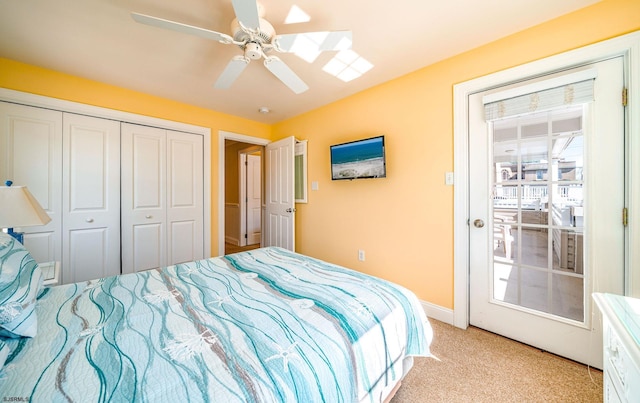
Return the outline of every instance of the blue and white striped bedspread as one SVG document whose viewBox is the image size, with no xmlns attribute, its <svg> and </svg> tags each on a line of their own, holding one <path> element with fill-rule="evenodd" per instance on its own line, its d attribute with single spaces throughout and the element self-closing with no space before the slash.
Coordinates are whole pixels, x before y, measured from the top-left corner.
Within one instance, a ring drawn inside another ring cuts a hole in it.
<svg viewBox="0 0 640 403">
<path fill-rule="evenodd" d="M 96 402 L 335 402 L 380 401 L 383 391 L 402 377 L 402 361 L 405 356 L 429 356 L 431 328 L 415 295 L 389 282 L 279 248 L 264 248 L 257 250 L 173 266 L 161 269 L 50 288 L 37 302 L 38 330 L 36 337 L 8 340 L 12 352 L 0 374 L 0 398 L 30 398 L 32 402 Z"/>
</svg>

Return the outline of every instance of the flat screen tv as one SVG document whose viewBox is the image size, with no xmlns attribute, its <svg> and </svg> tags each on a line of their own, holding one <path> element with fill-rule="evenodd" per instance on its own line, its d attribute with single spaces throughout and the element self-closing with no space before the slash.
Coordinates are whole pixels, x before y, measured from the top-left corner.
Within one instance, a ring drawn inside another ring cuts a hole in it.
<svg viewBox="0 0 640 403">
<path fill-rule="evenodd" d="M 332 180 L 348 180 L 368 178 L 382 178 L 386 177 L 386 166 L 384 136 L 374 137 L 330 146 Z"/>
</svg>

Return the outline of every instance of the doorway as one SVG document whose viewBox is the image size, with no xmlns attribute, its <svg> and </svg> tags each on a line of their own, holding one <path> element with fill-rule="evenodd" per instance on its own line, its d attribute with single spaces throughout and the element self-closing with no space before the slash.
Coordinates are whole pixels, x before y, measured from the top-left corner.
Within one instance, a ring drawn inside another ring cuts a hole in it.
<svg viewBox="0 0 640 403">
<path fill-rule="evenodd" d="M 241 234 L 240 175 L 240 150 L 252 151 L 261 150 L 270 141 L 263 139 L 231 132 L 220 131 L 218 138 L 219 151 L 218 155 L 219 161 L 218 168 L 219 190 L 218 207 L 219 215 L 218 230 L 219 238 L 217 255 L 239 252 L 247 248 L 255 248 L 261 246 L 260 241 L 256 244 L 240 246 L 242 238 Z"/>
<path fill-rule="evenodd" d="M 225 144 L 225 191 L 224 195 L 225 245 L 225 254 L 258 248 L 261 244 L 263 186 L 262 165 L 264 151 L 262 146 L 235 140 L 226 139 Z"/>
<path fill-rule="evenodd" d="M 295 178 L 294 171 L 295 138 L 291 136 L 274 142 L 267 140 L 230 132 L 220 131 L 218 146 L 219 169 L 218 230 L 219 237 L 218 250 L 219 255 L 223 255 L 225 251 L 225 240 L 227 225 L 225 217 L 225 199 L 227 179 L 225 174 L 228 161 L 235 164 L 235 159 L 227 161 L 225 145 L 227 141 L 246 143 L 245 146 L 255 145 L 264 147 L 263 180 L 264 198 L 262 220 L 262 246 L 278 246 L 294 251 L 295 212 L 294 201 Z"/>
</svg>

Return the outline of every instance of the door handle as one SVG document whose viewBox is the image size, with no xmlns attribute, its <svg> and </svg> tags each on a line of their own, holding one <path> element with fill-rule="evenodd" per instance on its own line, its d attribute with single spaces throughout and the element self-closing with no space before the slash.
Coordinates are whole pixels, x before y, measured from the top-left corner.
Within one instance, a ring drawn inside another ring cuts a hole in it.
<svg viewBox="0 0 640 403">
<path fill-rule="evenodd" d="M 291 213 L 296 211 L 296 210 L 295 208 L 291 209 L 293 208 L 289 208 L 285 210 L 286 212 Z"/>
<path fill-rule="evenodd" d="M 480 219 L 476 219 L 475 221 L 474 219 L 473 225 L 477 228 L 481 228 L 485 226 L 484 221 Z"/>
</svg>

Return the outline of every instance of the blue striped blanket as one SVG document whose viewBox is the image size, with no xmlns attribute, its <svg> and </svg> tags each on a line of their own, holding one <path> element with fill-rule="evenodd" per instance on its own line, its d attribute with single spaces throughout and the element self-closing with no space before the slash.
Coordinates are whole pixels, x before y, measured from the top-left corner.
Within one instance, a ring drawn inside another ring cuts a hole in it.
<svg viewBox="0 0 640 403">
<path fill-rule="evenodd" d="M 256 250 L 172 266 L 161 269 L 48 288 L 37 302 L 38 331 L 34 338 L 6 339 L 11 351 L 0 374 L 0 399 L 28 398 L 33 402 L 319 402 L 378 402 L 403 375 L 402 360 L 408 356 L 429 356 L 431 329 L 417 298 L 406 289 L 383 280 L 279 248 L 265 248 Z"/>
</svg>

